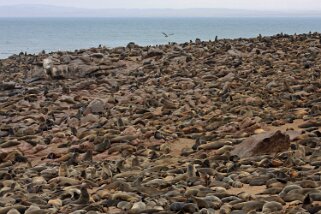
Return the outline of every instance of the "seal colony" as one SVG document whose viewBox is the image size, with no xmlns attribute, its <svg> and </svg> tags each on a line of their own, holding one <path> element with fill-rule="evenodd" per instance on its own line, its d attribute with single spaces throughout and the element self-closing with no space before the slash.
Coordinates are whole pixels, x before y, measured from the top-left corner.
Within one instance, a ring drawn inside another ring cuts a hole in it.
<svg viewBox="0 0 321 214">
<path fill-rule="evenodd" d="M 164 213 L 234 214 L 249 213 L 321 213 L 321 151 L 321 36 L 318 32 L 298 35 L 279 34 L 274 36 L 232 40 L 226 39 L 205 42 L 198 39 L 194 42 L 143 47 L 131 43 L 124 47 L 110 49 L 102 47 L 70 52 L 41 53 L 37 55 L 19 54 L 0 61 L 0 214 L 34 213 Z"/>
</svg>

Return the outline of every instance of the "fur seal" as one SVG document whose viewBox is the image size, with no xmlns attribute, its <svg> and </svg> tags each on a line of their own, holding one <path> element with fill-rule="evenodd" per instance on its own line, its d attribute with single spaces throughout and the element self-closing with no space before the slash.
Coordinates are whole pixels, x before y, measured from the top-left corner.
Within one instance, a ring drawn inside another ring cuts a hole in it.
<svg viewBox="0 0 321 214">
<path fill-rule="evenodd" d="M 282 211 L 283 207 L 282 204 L 281 204 L 277 202 L 271 201 L 272 202 L 268 202 L 263 205 L 262 212 L 265 213 L 273 213 Z"/>
</svg>

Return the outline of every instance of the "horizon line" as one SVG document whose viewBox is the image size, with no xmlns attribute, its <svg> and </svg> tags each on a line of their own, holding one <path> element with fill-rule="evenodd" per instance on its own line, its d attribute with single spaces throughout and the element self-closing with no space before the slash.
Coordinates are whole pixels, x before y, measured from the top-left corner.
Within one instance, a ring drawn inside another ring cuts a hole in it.
<svg viewBox="0 0 321 214">
<path fill-rule="evenodd" d="M 139 18 L 147 18 L 152 19 L 165 18 L 163 19 L 170 18 L 178 18 L 176 19 L 183 18 L 211 18 L 321 18 L 321 14 L 312 16 L 306 15 L 300 15 L 300 17 L 296 17 L 294 13 L 293 15 L 286 15 L 282 16 L 280 15 L 258 16 L 252 15 L 254 16 L 228 16 L 230 15 L 222 16 L 146 16 L 96 16 L 90 16 L 92 15 L 84 16 L 0 16 L 0 19 L 8 19 L 23 18 L 27 19 L 38 18 L 50 18 L 54 19 L 63 18 Z"/>
<path fill-rule="evenodd" d="M 0 5 L 0 7 L 24 6 L 30 6 L 28 7 L 35 6 L 45 6 L 63 8 L 75 9 L 94 10 L 214 10 L 212 9 L 219 10 L 235 10 L 244 11 L 271 12 L 285 12 L 289 13 L 300 12 L 321 12 L 321 10 L 306 9 L 302 10 L 298 9 L 291 9 L 291 11 L 290 11 L 286 9 L 265 9 L 267 10 L 259 9 L 255 9 L 239 8 L 235 8 L 213 7 L 209 8 L 203 7 L 198 7 L 178 8 L 149 8 L 127 8 L 123 7 L 105 8 L 107 7 L 101 8 L 89 8 L 79 7 L 65 6 L 49 4 L 8 4 L 4 5 Z"/>
</svg>

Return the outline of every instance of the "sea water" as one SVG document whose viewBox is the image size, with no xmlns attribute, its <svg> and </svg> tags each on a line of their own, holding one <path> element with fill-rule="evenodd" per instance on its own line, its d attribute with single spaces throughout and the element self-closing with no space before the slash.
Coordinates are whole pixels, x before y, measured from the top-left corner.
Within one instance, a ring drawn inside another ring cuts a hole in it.
<svg viewBox="0 0 321 214">
<path fill-rule="evenodd" d="M 265 35 L 272 35 L 283 32 L 289 34 L 315 32 L 321 32 L 321 18 L 239 18 L 236 17 L 232 18 L 0 18 L 0 58 L 4 58 L 20 52 L 34 53 L 38 53 L 43 50 L 48 52 L 60 50 L 64 51 L 85 48 L 96 47 L 101 44 L 108 47 L 125 46 L 130 42 L 134 42 L 140 45 L 144 45 L 165 44 L 169 42 L 176 42 L 181 43 L 199 38 L 203 40 L 214 40 L 217 35 L 220 38 L 242 38 L 255 37 L 260 34 Z M 161 32 L 174 35 L 166 37 Z"/>
</svg>

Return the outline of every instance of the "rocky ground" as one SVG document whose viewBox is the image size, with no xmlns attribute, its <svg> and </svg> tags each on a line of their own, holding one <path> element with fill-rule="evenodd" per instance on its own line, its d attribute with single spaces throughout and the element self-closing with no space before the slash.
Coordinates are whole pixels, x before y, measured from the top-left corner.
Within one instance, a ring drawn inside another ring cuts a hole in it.
<svg viewBox="0 0 321 214">
<path fill-rule="evenodd" d="M 220 40 L 205 42 L 198 40 L 189 43 L 142 47 L 132 43 L 125 47 L 110 49 L 103 47 L 67 52 L 34 55 L 20 54 L 0 61 L 0 214 L 73 213 L 198 213 L 202 214 L 219 213 L 321 213 L 321 150 L 321 35 L 317 33 L 297 35 L 280 34 L 272 37 L 259 37 L 250 39 Z"/>
</svg>

